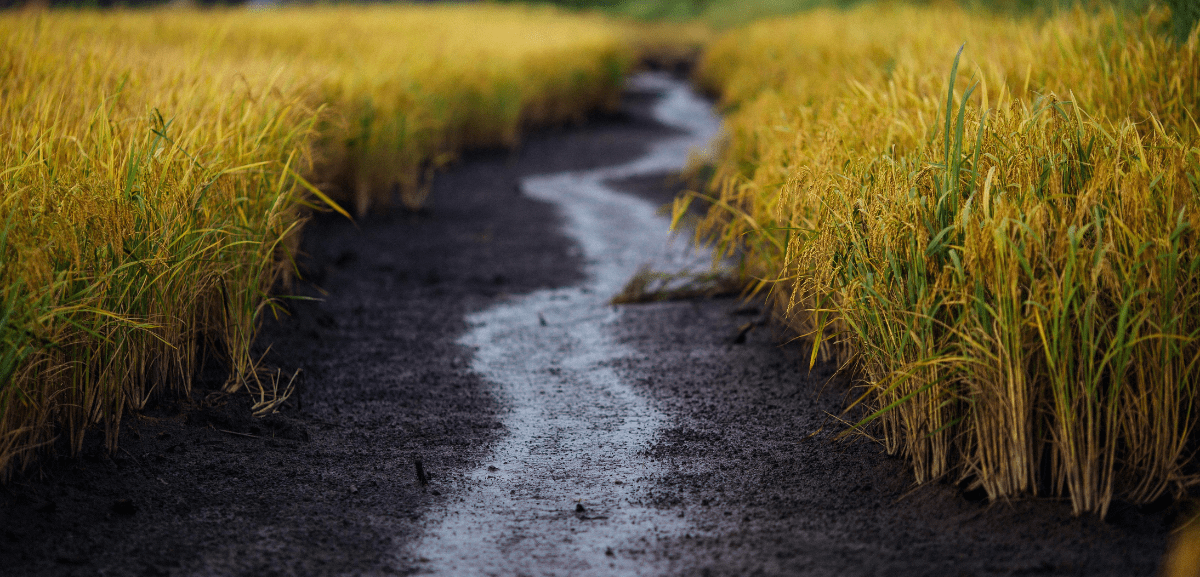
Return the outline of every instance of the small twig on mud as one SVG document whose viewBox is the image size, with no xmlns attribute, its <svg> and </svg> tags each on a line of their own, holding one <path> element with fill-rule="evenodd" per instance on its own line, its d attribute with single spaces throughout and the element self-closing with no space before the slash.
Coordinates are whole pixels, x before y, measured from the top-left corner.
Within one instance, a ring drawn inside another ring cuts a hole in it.
<svg viewBox="0 0 1200 577">
<path fill-rule="evenodd" d="M 258 398 L 251 408 L 253 416 L 261 417 L 276 411 L 280 405 L 286 401 L 294 391 L 296 378 L 301 374 L 301 368 L 295 371 L 281 393 L 279 384 L 282 379 L 282 369 L 276 369 L 275 374 L 271 375 L 267 372 L 270 385 L 270 391 L 257 376 L 259 372 L 256 368 L 252 373 L 257 390 L 251 394 Z"/>
<path fill-rule="evenodd" d="M 752 330 L 758 327 L 767 326 L 771 319 L 769 310 L 762 313 L 755 319 L 742 325 L 739 329 L 733 341 L 734 344 L 744 344 L 747 336 Z"/>
<path fill-rule="evenodd" d="M 144 466 L 140 459 L 139 459 L 123 447 L 119 450 L 126 454 L 129 458 L 133 460 L 135 464 L 139 467 L 144 468 Z"/>
<path fill-rule="evenodd" d="M 418 481 L 421 486 L 424 486 L 428 484 L 428 479 L 426 475 L 420 458 L 415 458 L 415 468 L 417 476 Z"/>
<path fill-rule="evenodd" d="M 220 432 L 232 435 L 251 438 L 261 438 L 260 436 L 247 433 L 244 433 L 227 430 L 221 429 L 216 429 Z"/>
<path fill-rule="evenodd" d="M 741 344 L 745 343 L 747 335 L 756 326 L 753 322 L 743 324 L 739 329 L 733 341 L 734 344 Z"/>
<path fill-rule="evenodd" d="M 205 396 L 200 403 L 201 407 L 215 407 L 223 404 L 228 394 L 222 391 L 213 391 Z"/>
<path fill-rule="evenodd" d="M 942 480 L 947 476 L 944 474 L 922 483 L 917 483 L 910 489 L 897 498 L 893 503 L 897 504 L 926 487 L 937 484 L 934 482 Z M 975 517 L 972 516 L 967 518 L 969 519 Z M 977 510 L 976 515 L 979 514 Z"/>
<path fill-rule="evenodd" d="M 826 416 L 817 429 L 808 434 L 795 444 L 799 444 L 805 441 L 811 440 L 824 431 L 825 427 L 831 419 L 837 419 L 837 417 L 827 412 L 826 411 Z"/>
</svg>

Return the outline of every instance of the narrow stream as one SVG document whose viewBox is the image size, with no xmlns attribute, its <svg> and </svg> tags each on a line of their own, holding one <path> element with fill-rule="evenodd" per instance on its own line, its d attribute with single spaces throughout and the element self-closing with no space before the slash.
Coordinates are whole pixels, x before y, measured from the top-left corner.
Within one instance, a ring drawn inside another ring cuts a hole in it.
<svg viewBox="0 0 1200 577">
<path fill-rule="evenodd" d="M 491 383 L 508 410 L 503 420 L 510 434 L 499 443 L 490 461 L 453 488 L 444 506 L 426 514 L 424 537 L 405 553 L 426 572 L 447 575 L 529 575 L 660 574 L 670 569 L 671 555 L 655 545 L 661 537 L 678 537 L 693 529 L 676 513 L 643 506 L 637 498 L 657 470 L 643 453 L 666 418 L 617 376 L 611 363 L 633 353 L 614 341 L 610 328 L 622 312 L 607 302 L 643 264 L 661 271 L 705 265 L 710 257 L 691 251 L 688 241 L 669 237 L 667 217 L 658 215 L 653 204 L 610 188 L 605 181 L 680 171 L 694 151 L 710 144 L 721 124 L 709 105 L 683 83 L 664 75 L 644 74 L 630 80 L 632 87 L 663 93 L 653 112 L 658 121 L 684 131 L 685 135 L 656 143 L 644 157 L 629 163 L 595 170 L 530 177 L 521 182 L 524 193 L 560 207 L 565 231 L 583 250 L 588 281 L 576 287 L 540 291 L 510 300 L 468 317 L 472 330 L 459 341 L 477 350 L 471 368 Z"/>
</svg>

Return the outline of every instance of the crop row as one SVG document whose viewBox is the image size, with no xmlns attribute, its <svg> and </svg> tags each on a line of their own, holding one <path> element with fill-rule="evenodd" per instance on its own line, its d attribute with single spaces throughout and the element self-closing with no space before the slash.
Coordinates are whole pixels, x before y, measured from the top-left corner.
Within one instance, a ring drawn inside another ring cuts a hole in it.
<svg viewBox="0 0 1200 577">
<path fill-rule="evenodd" d="M 142 407 L 153 394 L 187 392 L 203 357 L 221 358 L 230 370 L 226 392 L 250 387 L 261 411 L 270 411 L 282 396 L 275 383 L 260 377 L 249 349 L 260 320 L 273 309 L 271 290 L 289 278 L 300 229 L 310 208 L 350 206 L 360 214 L 397 196 L 410 208 L 422 203 L 429 174 L 467 148 L 516 145 L 523 127 L 576 120 L 593 109 L 614 105 L 631 58 L 619 33 L 602 20 L 537 8 L 479 6 L 361 7 L 246 10 L 56 11 L 0 15 L 0 477 L 28 464 L 38 448 L 57 440 L 78 451 L 87 430 L 100 426 L 114 449 L 122 413 Z"/>
<path fill-rule="evenodd" d="M 984 489 L 992 499 L 1038 494 L 1070 497 L 1076 511 L 1104 514 L 1114 497 L 1143 504 L 1196 483 L 1194 434 L 1200 412 L 1200 132 L 1193 116 L 1200 101 L 1200 55 L 1195 32 L 1181 45 L 1164 33 L 1165 13 L 1158 9 L 1138 16 L 1076 11 L 1038 20 L 1015 20 L 949 8 L 878 6 L 847 11 L 819 11 L 733 30 L 714 42 L 700 64 L 700 79 L 723 96 L 730 138 L 710 188 L 711 208 L 702 231 L 728 251 L 739 250 L 789 326 L 812 343 L 812 359 L 835 359 L 856 378 L 861 427 L 873 427 L 890 451 L 907 457 L 919 481 L 945 479 Z"/>
</svg>

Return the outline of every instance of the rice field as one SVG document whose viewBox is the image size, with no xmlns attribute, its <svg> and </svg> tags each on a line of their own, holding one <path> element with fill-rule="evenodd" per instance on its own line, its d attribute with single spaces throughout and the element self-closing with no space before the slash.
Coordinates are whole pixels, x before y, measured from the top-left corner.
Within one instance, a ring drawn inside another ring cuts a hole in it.
<svg viewBox="0 0 1200 577">
<path fill-rule="evenodd" d="M 186 394 L 203 358 L 218 358 L 230 369 L 225 391 L 250 390 L 263 414 L 287 397 L 287 378 L 268 377 L 250 353 L 257 327 L 295 273 L 292 259 L 305 219 L 316 209 L 361 216 L 397 201 L 410 210 L 423 204 L 431 176 L 468 148 L 517 146 L 526 127 L 581 121 L 588 112 L 613 106 L 635 57 L 675 67 L 704 49 L 695 77 L 727 110 L 727 139 L 705 197 L 712 205 L 700 236 L 739 258 L 791 330 L 811 345 L 811 361 L 836 360 L 856 381 L 857 426 L 909 460 L 918 481 L 945 480 L 984 490 L 991 499 L 1041 494 L 1070 498 L 1076 512 L 1105 514 L 1114 498 L 1145 504 L 1200 482 L 1193 459 L 1200 365 L 1200 153 L 1198 40 L 1160 8 L 1138 13 L 1075 10 L 1021 19 L 952 7 L 895 5 L 812 11 L 720 31 L 700 22 L 635 24 L 541 7 L 491 5 L 310 7 L 262 11 L 177 9 L 0 13 L 0 378 L 0 478 L 23 468 L 54 441 L 78 451 L 88 431 L 100 430 L 114 450 L 122 416 L 158 394 Z"/>
<path fill-rule="evenodd" d="M 409 208 L 421 206 L 432 174 L 467 148 L 515 146 L 525 127 L 579 121 L 590 111 L 614 105 L 633 56 L 621 31 L 599 17 L 570 15 L 547 8 L 451 5 L 442 7 L 380 6 L 290 8 L 270 11 L 172 9 L 97 11 L 60 10 L 0 13 L 0 447 L 0 477 L 28 466 L 40 448 L 57 441 L 77 452 L 88 430 L 99 429 L 114 450 L 122 414 L 142 407 L 153 395 L 186 393 L 206 352 L 228 365 L 227 393 L 249 388 L 260 412 L 270 412 L 287 394 L 287 382 L 265 377 L 250 352 L 257 325 L 275 309 L 272 294 L 294 274 L 291 258 L 304 222 L 313 209 L 363 214 L 396 198 Z"/>
<path fill-rule="evenodd" d="M 1200 394 L 1200 131 L 1195 116 L 1200 100 L 1200 56 L 1195 28 L 1180 44 L 1171 37 L 1168 12 L 1156 8 L 1136 15 L 1112 11 L 1066 11 L 1042 18 L 1015 19 L 948 7 L 877 5 L 845 11 L 823 10 L 754 24 L 724 33 L 709 46 L 698 68 L 699 81 L 722 97 L 729 135 L 706 198 L 714 204 L 701 228 L 702 236 L 741 258 L 788 327 L 811 345 L 811 360 L 835 359 L 858 384 L 850 403 L 863 411 L 853 430 L 869 433 L 909 461 L 918 481 L 945 480 L 984 490 L 991 499 L 1034 495 L 1068 497 L 1076 512 L 1104 515 L 1115 498 L 1141 504 L 1181 493 L 1200 481 L 1193 457 Z"/>
</svg>

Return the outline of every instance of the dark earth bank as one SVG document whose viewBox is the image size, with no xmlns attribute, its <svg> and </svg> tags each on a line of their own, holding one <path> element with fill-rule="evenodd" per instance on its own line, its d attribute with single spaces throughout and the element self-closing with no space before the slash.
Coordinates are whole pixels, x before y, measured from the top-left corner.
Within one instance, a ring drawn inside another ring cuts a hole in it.
<svg viewBox="0 0 1200 577">
<path fill-rule="evenodd" d="M 740 575 L 909 575 L 954 576 L 1050 575 L 1156 575 L 1170 534 L 1183 510 L 1166 500 L 1143 508 L 1115 502 L 1106 520 L 1072 516 L 1070 502 L 1044 499 L 988 503 L 983 496 L 940 482 L 917 487 L 905 462 L 887 455 L 882 445 L 864 439 L 835 440 L 843 428 L 834 419 L 846 405 L 848 383 L 829 362 L 807 370 L 810 350 L 797 343 L 780 345 L 788 336 L 763 321 L 759 304 L 723 298 L 627 306 L 619 325 L 620 339 L 642 353 L 622 366 L 624 376 L 674 421 L 662 434 L 649 452 L 665 471 L 646 498 L 656 506 L 676 510 L 693 521 L 700 531 L 663 547 L 688 558 L 699 574 Z M 630 180 L 615 184 L 624 190 L 665 205 L 682 189 L 678 178 Z"/>
<path fill-rule="evenodd" d="M 466 329 L 463 316 L 511 295 L 580 281 L 580 253 L 559 233 L 552 208 L 518 194 L 517 180 L 526 175 L 598 167 L 632 160 L 669 131 L 647 119 L 648 94 L 631 94 L 619 115 L 594 119 L 587 126 L 531 136 L 518 153 L 477 153 L 437 179 L 426 211 L 369 217 L 357 223 L 322 215 L 306 228 L 301 261 L 308 281 L 296 284 L 298 295 L 324 299 L 288 301 L 289 316 L 265 325 L 259 347 L 271 346 L 265 362 L 287 374 L 301 368 L 297 391 L 279 413 L 259 420 L 249 417 L 249 397 L 211 394 L 221 380 L 218 369 L 185 401 L 161 401 L 142 416 L 125 418 L 119 451 L 109 456 L 94 438 L 81 458 L 46 459 L 37 469 L 0 488 L 0 575 L 299 575 L 411 573 L 398 551 L 415 536 L 422 510 L 447 497 L 439 482 L 480 465 L 503 430 L 489 386 L 469 371 L 471 352 L 455 343 Z M 759 317 L 753 307 L 730 298 L 625 306 L 619 336 L 641 353 L 617 367 L 673 421 L 648 451 L 663 467 L 644 499 L 692 519 L 698 531 L 669 544 L 684 574 L 899 575 L 1153 575 L 1166 544 L 1169 513 L 1117 506 L 1107 522 L 1071 517 L 1066 502 L 1036 501 L 991 504 L 971 500 L 951 485 L 935 484 L 914 490 L 905 465 L 868 441 L 833 443 L 827 433 L 808 438 L 840 404 L 846 387 L 826 365 L 808 373 L 799 348 L 780 345 L 769 327 L 754 328 L 737 344 L 739 328 Z M 664 176 L 621 183 L 628 190 L 666 203 L 676 186 Z M 418 480 L 418 459 L 429 483 Z"/>
</svg>

